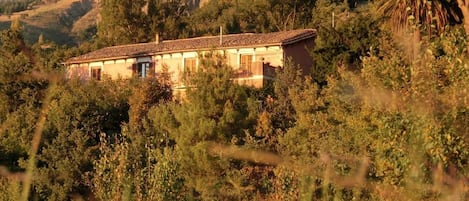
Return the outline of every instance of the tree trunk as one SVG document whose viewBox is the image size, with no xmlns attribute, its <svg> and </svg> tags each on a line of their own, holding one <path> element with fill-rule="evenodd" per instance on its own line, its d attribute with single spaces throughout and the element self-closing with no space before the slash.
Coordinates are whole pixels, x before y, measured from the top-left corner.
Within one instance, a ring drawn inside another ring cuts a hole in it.
<svg viewBox="0 0 469 201">
<path fill-rule="evenodd" d="M 412 60 L 414 60 L 415 61 L 418 57 L 420 53 L 420 49 L 421 35 L 420 29 L 416 28 L 415 29 L 413 35 L 412 42 L 411 40 L 412 46 Z"/>
<path fill-rule="evenodd" d="M 458 4 L 459 7 L 463 15 L 463 19 L 464 27 L 466 35 L 467 40 L 466 49 L 466 50 L 469 55 L 469 0 L 457 0 Z"/>
</svg>

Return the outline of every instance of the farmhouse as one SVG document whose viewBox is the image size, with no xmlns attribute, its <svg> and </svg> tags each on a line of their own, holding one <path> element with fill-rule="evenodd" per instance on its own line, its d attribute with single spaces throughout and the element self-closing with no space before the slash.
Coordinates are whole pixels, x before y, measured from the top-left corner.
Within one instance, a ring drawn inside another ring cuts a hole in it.
<svg viewBox="0 0 469 201">
<path fill-rule="evenodd" d="M 314 29 L 297 30 L 269 33 L 255 34 L 251 33 L 214 36 L 161 41 L 157 35 L 155 42 L 108 47 L 69 59 L 65 63 L 68 68 L 67 77 L 79 77 L 85 79 L 95 79 L 99 80 L 104 76 L 108 76 L 113 79 L 137 76 L 143 78 L 153 76 L 159 73 L 166 72 L 171 76 L 172 85 L 175 90 L 185 88 L 181 78 L 184 72 L 192 72 L 197 71 L 201 56 L 208 52 L 218 52 L 226 58 L 226 63 L 234 68 L 234 80 L 240 83 L 258 87 L 262 87 L 268 81 L 273 79 L 275 68 L 282 67 L 287 59 L 291 59 L 296 64 L 303 68 L 303 72 L 308 73 L 313 63 L 308 51 L 313 46 L 316 33 Z"/>
</svg>

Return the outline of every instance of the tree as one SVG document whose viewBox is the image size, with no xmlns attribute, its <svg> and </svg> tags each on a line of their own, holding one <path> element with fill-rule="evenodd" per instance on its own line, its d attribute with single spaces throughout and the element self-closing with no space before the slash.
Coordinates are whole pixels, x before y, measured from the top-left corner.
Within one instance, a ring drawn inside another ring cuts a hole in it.
<svg viewBox="0 0 469 201">
<path fill-rule="evenodd" d="M 426 30 L 430 36 L 436 33 L 440 33 L 444 30 L 446 25 L 450 24 L 450 21 L 454 21 L 458 22 L 460 19 L 459 13 L 455 11 L 456 7 L 451 1 L 445 0 L 428 1 L 424 0 L 402 0 L 384 1 L 378 1 L 378 4 L 383 16 L 389 16 L 391 27 L 399 32 L 413 30 L 412 51 L 412 55 L 415 59 L 418 54 L 421 37 L 421 30 Z"/>
<path fill-rule="evenodd" d="M 223 26 L 226 33 L 263 32 L 283 31 L 309 27 L 312 17 L 312 10 L 315 6 L 316 0 L 301 1 L 297 0 L 291 1 L 269 0 L 238 0 L 236 1 L 210 1 L 201 8 L 195 11 L 191 17 L 191 22 L 195 22 L 191 28 L 193 35 L 214 34 L 218 34 L 219 26 Z"/>
<path fill-rule="evenodd" d="M 38 165 L 33 183 L 35 192 L 41 199 L 56 200 L 67 200 L 74 194 L 85 196 L 90 195 L 89 177 L 88 172 L 93 172 L 93 163 L 99 156 L 98 148 L 100 135 L 110 136 L 118 136 L 121 132 L 121 126 L 124 122 L 128 122 L 128 106 L 127 101 L 130 91 L 125 81 L 112 81 L 104 80 L 98 83 L 91 81 L 84 84 L 78 80 L 72 80 L 66 83 L 60 83 L 51 93 L 52 99 L 49 105 L 49 111 L 47 121 L 43 133 L 43 137 L 38 155 Z"/>
<path fill-rule="evenodd" d="M 158 33 L 162 39 L 176 39 L 188 36 L 187 29 L 188 24 L 187 19 L 189 15 L 189 9 L 188 4 L 181 0 L 162 1 L 160 0 L 148 0 L 148 10 L 146 18 L 147 18 L 149 24 L 149 28 L 148 32 L 151 33 L 150 36 L 154 36 Z"/>
<path fill-rule="evenodd" d="M 23 81 L 31 78 L 27 76 L 33 69 L 34 56 L 29 48 L 25 43 L 19 26 L 11 26 L 14 27 L 0 32 L 0 88 L 1 92 L 9 97 L 9 107 L 14 111 L 22 102 L 19 95 L 23 89 L 28 88 L 34 84 Z"/>
<path fill-rule="evenodd" d="M 181 174 L 184 175 L 185 186 L 197 193 L 192 196 L 203 199 L 224 198 L 239 199 L 244 193 L 236 191 L 225 191 L 233 186 L 241 188 L 246 187 L 239 176 L 234 175 L 239 173 L 240 163 L 225 157 L 220 157 L 210 151 L 210 143 L 231 144 L 241 144 L 246 131 L 253 128 L 256 121 L 257 108 L 256 101 L 248 95 L 249 88 L 233 83 L 231 67 L 227 66 L 219 56 L 209 56 L 201 61 L 197 73 L 187 79 L 186 84 L 189 88 L 183 101 L 180 105 L 170 105 L 170 110 L 165 109 L 153 110 L 161 115 L 151 115 L 158 118 L 160 123 L 158 127 L 163 128 L 169 137 L 174 140 L 174 148 L 179 160 Z"/>
<path fill-rule="evenodd" d="M 276 31 L 283 31 L 290 30 L 298 28 L 304 28 L 310 23 L 312 14 L 312 10 L 315 6 L 316 0 L 309 0 L 305 1 L 297 0 L 288 1 L 274 0 L 268 0 L 269 4 L 268 15 Z"/>
<path fill-rule="evenodd" d="M 427 29 L 431 35 L 433 32 L 433 28 L 435 28 L 437 33 L 441 33 L 445 28 L 446 25 L 451 23 L 451 21 L 459 21 L 460 17 L 455 10 L 456 8 L 454 4 L 447 0 L 428 1 L 422 0 L 394 0 L 392 1 L 380 1 L 379 4 L 383 14 L 390 17 L 390 22 L 393 28 L 398 31 L 411 28 L 411 26 L 415 26 L 414 29 L 420 29 L 422 28 Z"/>
<path fill-rule="evenodd" d="M 232 21 L 236 13 L 234 12 L 235 6 L 235 2 L 231 1 L 209 1 L 201 8 L 195 11 L 191 16 L 190 21 L 193 22 L 190 27 L 191 34 L 197 36 L 208 34 L 215 35 L 219 33 L 219 27 L 222 26 L 224 27 L 224 33 L 236 33 L 241 30 L 236 30 L 228 29 L 227 25 L 236 23 Z"/>
<path fill-rule="evenodd" d="M 149 29 L 149 25 L 146 19 L 145 14 L 142 10 L 146 3 L 146 0 L 139 0 L 135 1 L 131 0 L 102 0 L 100 3 L 100 21 L 98 24 L 98 36 L 100 41 L 106 46 L 143 42 L 147 41 L 149 37 L 146 31 Z"/>
<path fill-rule="evenodd" d="M 16 80 L 21 76 L 31 71 L 32 67 L 33 67 L 31 57 L 29 50 L 25 45 L 22 37 L 19 31 L 9 29 L 1 33 L 2 50 L 0 50 L 1 57 L 0 62 L 0 80 L 6 82 Z"/>
<path fill-rule="evenodd" d="M 312 24 L 318 26 L 315 44 L 310 54 L 313 58 L 314 64 L 311 71 L 313 79 L 320 84 L 325 85 L 327 81 L 327 77 L 337 75 L 337 68 L 344 67 L 350 70 L 357 71 L 361 69 L 361 57 L 374 52 L 379 51 L 379 39 L 386 35 L 379 28 L 382 23 L 382 18 L 373 15 L 366 11 L 361 10 L 353 11 L 349 10 L 346 4 L 338 4 L 332 3 L 328 0 L 319 0 L 314 11 Z M 332 25 L 331 13 L 335 13 L 334 25 Z M 369 9 L 371 7 L 364 7 Z"/>
<path fill-rule="evenodd" d="M 465 0 L 457 0 L 457 2 L 458 6 L 461 11 L 464 18 L 463 21 L 464 27 L 466 34 L 467 39 L 468 37 L 466 44 L 467 42 L 466 48 L 469 55 L 469 1 Z"/>
<path fill-rule="evenodd" d="M 162 84 L 155 78 L 150 78 L 140 81 L 137 82 L 132 95 L 129 100 L 130 107 L 129 114 L 129 123 L 136 125 L 141 125 L 143 121 L 151 107 L 155 106 L 161 102 L 171 101 L 172 96 L 172 92 L 169 86 Z"/>
<path fill-rule="evenodd" d="M 21 33 L 21 26 L 19 21 L 15 21 L 9 29 L 0 32 L 0 92 L 1 102 L 5 106 L 1 107 L 0 116 L 0 151 L 5 154 L 0 161 L 1 165 L 5 165 L 10 171 L 17 171 L 22 169 L 20 159 L 27 157 L 31 146 L 37 120 L 40 116 L 40 107 L 45 96 L 45 88 L 47 88 L 48 82 L 42 79 L 38 79 L 32 75 L 35 62 L 35 56 L 25 42 Z"/>
</svg>

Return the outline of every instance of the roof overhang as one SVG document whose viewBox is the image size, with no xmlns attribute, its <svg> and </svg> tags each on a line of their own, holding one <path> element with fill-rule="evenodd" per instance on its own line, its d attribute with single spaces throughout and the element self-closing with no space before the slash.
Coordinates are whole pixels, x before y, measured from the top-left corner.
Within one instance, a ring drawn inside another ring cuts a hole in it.
<svg viewBox="0 0 469 201">
<path fill-rule="evenodd" d="M 158 55 L 167 54 L 179 53 L 188 52 L 214 51 L 221 50 L 235 49 L 244 48 L 253 48 L 264 47 L 279 46 L 279 47 L 290 44 L 291 43 L 273 43 L 271 44 L 267 44 L 248 46 L 241 46 L 217 47 L 209 48 L 191 49 L 175 50 L 167 51 L 163 51 L 147 54 L 126 55 L 122 56 L 112 57 L 107 57 L 92 59 L 87 59 L 72 61 L 66 61 L 61 64 L 69 65 L 85 63 L 96 62 L 124 59 L 133 58 L 145 57 Z"/>
<path fill-rule="evenodd" d="M 177 53 L 190 52 L 212 51 L 221 50 L 233 49 L 246 48 L 251 48 L 264 47 L 277 46 L 281 47 L 292 44 L 315 37 L 317 33 L 314 31 L 294 39 L 278 43 L 268 43 L 256 45 L 229 46 L 216 46 L 209 48 L 179 49 L 164 51 L 155 52 L 143 54 L 127 55 L 118 56 L 112 57 L 105 57 L 99 58 L 85 59 L 70 61 L 71 60 L 61 63 L 65 65 L 81 64 L 83 63 L 98 62 L 113 60 L 144 57 L 152 56 L 157 55 Z"/>
</svg>

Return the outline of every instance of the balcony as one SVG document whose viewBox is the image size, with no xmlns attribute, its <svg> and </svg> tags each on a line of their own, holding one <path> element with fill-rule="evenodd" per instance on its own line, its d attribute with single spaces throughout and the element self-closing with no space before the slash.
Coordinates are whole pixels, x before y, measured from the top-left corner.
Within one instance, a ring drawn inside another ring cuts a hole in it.
<svg viewBox="0 0 469 201">
<path fill-rule="evenodd" d="M 252 69 L 242 69 L 244 68 L 236 69 L 234 71 L 234 76 L 233 74 L 234 79 L 251 78 L 261 76 L 271 79 L 274 77 L 275 73 L 275 68 L 269 65 L 269 63 L 257 62 L 253 62 L 251 68 Z"/>
<path fill-rule="evenodd" d="M 253 62 L 250 69 L 242 69 L 244 68 L 236 69 L 234 71 L 233 80 L 239 84 L 252 86 L 255 87 L 260 88 L 264 86 L 265 86 L 267 80 L 273 80 L 273 79 L 275 75 L 275 68 L 271 66 L 270 65 L 269 63 L 257 62 Z"/>
</svg>

